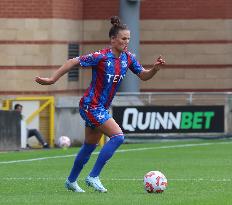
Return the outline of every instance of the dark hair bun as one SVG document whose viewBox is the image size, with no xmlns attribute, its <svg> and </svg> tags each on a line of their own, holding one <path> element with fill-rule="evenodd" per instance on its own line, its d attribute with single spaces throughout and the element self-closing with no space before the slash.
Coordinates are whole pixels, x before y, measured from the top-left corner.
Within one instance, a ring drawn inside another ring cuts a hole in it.
<svg viewBox="0 0 232 205">
<path fill-rule="evenodd" d="M 111 24 L 114 26 L 119 26 L 120 24 L 120 18 L 118 16 L 115 16 L 111 17 Z"/>
</svg>

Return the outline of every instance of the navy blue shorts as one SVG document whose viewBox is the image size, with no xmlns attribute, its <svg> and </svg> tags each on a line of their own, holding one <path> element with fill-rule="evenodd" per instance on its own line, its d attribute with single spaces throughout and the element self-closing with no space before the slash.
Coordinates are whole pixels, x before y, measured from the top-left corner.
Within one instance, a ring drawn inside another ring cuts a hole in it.
<svg viewBox="0 0 232 205">
<path fill-rule="evenodd" d="M 110 118 L 112 118 L 111 114 L 110 116 L 108 109 L 107 111 L 103 106 L 99 106 L 94 108 L 86 106 L 84 106 L 79 108 L 80 114 L 83 119 L 86 123 L 85 124 L 86 127 L 90 127 L 93 128 L 97 127 L 101 125 L 105 122 Z"/>
</svg>

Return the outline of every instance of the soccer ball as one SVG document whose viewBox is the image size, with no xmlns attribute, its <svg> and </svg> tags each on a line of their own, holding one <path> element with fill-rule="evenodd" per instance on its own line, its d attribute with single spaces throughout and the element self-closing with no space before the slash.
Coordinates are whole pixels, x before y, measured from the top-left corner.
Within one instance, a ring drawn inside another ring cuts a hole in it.
<svg viewBox="0 0 232 205">
<path fill-rule="evenodd" d="M 168 184 L 167 182 L 167 178 L 164 175 L 164 174 L 159 171 L 151 171 L 146 174 L 145 173 L 144 180 L 144 189 L 149 193 L 162 193 L 166 188 Z"/>
<path fill-rule="evenodd" d="M 70 147 L 71 143 L 71 141 L 69 137 L 65 136 L 61 136 L 58 140 L 58 146 L 62 148 L 66 148 Z"/>
</svg>

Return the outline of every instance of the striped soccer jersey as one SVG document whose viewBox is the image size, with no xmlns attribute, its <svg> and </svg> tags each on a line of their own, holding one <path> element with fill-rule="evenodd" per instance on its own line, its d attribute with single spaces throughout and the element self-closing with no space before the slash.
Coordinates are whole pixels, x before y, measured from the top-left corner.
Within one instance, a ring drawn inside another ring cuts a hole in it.
<svg viewBox="0 0 232 205">
<path fill-rule="evenodd" d="M 80 65 L 83 67 L 92 67 L 92 79 L 91 83 L 89 87 L 85 92 L 80 102 L 80 106 L 86 106 L 95 107 L 102 106 L 108 109 L 121 83 L 127 72 L 128 68 L 135 74 L 139 74 L 143 69 L 140 63 L 136 59 L 134 55 L 127 51 L 126 52 L 122 52 L 119 58 L 117 59 L 110 48 L 106 48 L 100 51 L 86 55 L 84 55 L 79 57 Z"/>
</svg>

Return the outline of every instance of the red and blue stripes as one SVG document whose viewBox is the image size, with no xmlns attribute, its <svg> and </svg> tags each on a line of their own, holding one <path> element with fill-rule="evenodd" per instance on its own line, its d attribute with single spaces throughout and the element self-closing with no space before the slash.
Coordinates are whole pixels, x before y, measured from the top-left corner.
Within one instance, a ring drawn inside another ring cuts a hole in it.
<svg viewBox="0 0 232 205">
<path fill-rule="evenodd" d="M 113 97 L 114 97 L 117 90 L 117 89 L 121 83 L 122 82 L 118 82 L 118 83 L 113 81 L 108 92 L 108 96 L 106 102 L 104 106 L 108 109 L 113 99 Z M 114 76 L 120 76 L 122 75 L 120 62 L 119 59 L 115 59 L 117 60 L 114 60 Z"/>
<path fill-rule="evenodd" d="M 92 66 L 92 80 L 90 86 L 86 91 L 81 101 L 81 105 L 85 104 L 93 107 L 97 107 L 102 106 L 108 109 L 122 81 L 126 74 L 128 67 L 136 74 L 141 73 L 142 67 L 131 53 L 127 52 L 122 52 L 119 58 L 115 57 L 111 49 L 107 48 L 97 52 L 84 56 L 80 56 L 80 65 L 84 67 Z"/>
</svg>

